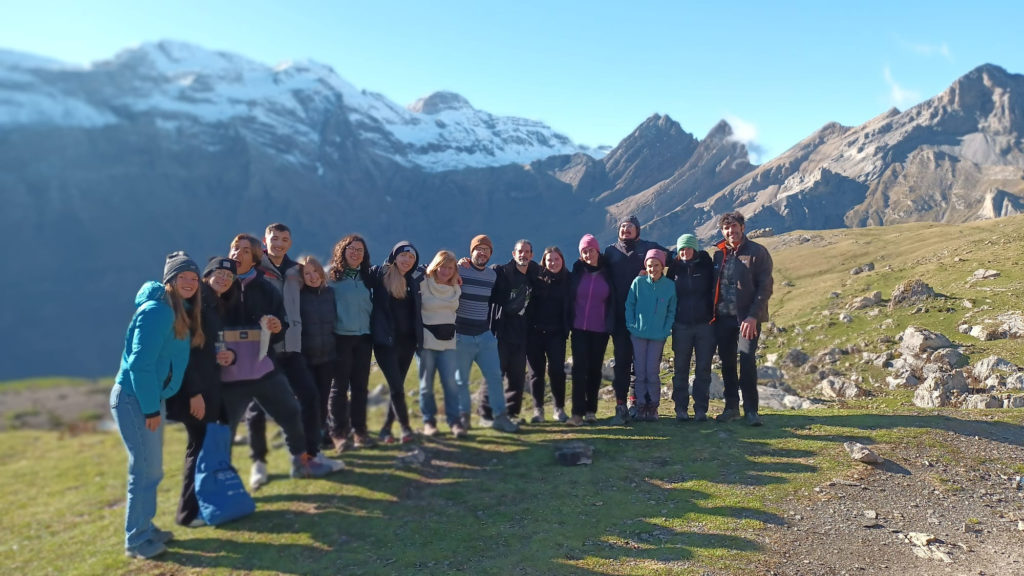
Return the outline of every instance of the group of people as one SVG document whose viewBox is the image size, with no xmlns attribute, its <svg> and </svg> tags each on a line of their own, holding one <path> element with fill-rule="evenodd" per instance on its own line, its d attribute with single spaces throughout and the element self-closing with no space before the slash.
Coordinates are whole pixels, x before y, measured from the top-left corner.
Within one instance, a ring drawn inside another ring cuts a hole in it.
<svg viewBox="0 0 1024 576">
<path fill-rule="evenodd" d="M 750 425 L 759 426 L 755 350 L 772 292 L 772 261 L 767 249 L 746 237 L 743 214 L 731 211 L 718 220 L 723 237 L 712 259 L 692 233 L 680 236 L 673 251 L 641 238 L 639 221 L 633 216 L 617 223 L 618 239 L 602 251 L 594 235 L 583 235 L 572 268 L 559 247 L 546 248 L 537 264 L 530 240 L 516 241 L 510 262 L 489 266 L 495 248 L 486 234 L 472 238 L 466 258 L 442 249 L 424 266 L 417 248 L 405 240 L 396 244 L 382 264 L 373 266 L 364 238 L 352 233 L 335 244 L 327 269 L 313 256 L 291 259 L 291 229 L 278 222 L 267 227 L 263 240 L 244 233 L 232 239 L 227 256 L 211 258 L 202 268 L 183 251 L 167 256 L 162 282 L 148 282 L 140 289 L 111 397 L 111 410 L 129 456 L 124 549 L 129 557 L 150 558 L 164 552 L 173 533 L 155 528 L 156 488 L 162 478 L 163 419 L 182 421 L 187 432 L 184 479 L 176 519 L 183 527 L 203 525 L 193 482 L 208 423 L 247 424 L 251 459 L 250 488 L 267 483 L 266 415 L 282 427 L 294 478 L 319 478 L 343 469 L 345 464 L 322 453 L 415 440 L 403 385 L 414 356 L 418 359 L 419 401 L 425 437 L 439 432 L 434 380 L 440 380 L 446 424 L 454 438 L 466 437 L 471 427 L 470 371 L 475 362 L 484 377 L 483 395 L 477 405 L 478 423 L 509 434 L 519 430 L 527 380 L 534 403 L 532 422 L 544 422 L 547 381 L 553 401 L 553 419 L 576 427 L 596 420 L 603 364 L 609 338 L 613 341 L 615 408 L 610 424 L 657 419 L 661 396 L 660 367 L 665 341 L 672 335 L 675 364 L 672 394 L 677 421 L 707 421 L 712 357 L 718 351 L 725 388 L 725 410 L 714 418 L 722 423 L 745 417 Z M 368 383 L 374 356 L 390 390 L 390 408 L 375 441 L 367 429 Z M 566 413 L 566 338 L 573 356 L 571 411 Z M 694 362 L 693 417 L 689 416 L 691 358 Z"/>
</svg>

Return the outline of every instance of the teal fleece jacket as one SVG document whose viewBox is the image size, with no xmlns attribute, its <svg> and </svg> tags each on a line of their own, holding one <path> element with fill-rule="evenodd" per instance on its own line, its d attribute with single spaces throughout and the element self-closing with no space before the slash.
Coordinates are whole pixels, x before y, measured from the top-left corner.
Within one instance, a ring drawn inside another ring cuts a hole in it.
<svg viewBox="0 0 1024 576">
<path fill-rule="evenodd" d="M 161 401 L 172 396 L 179 390 L 188 363 L 190 351 L 190 334 L 184 339 L 175 339 L 173 331 L 174 313 L 166 299 L 164 286 L 158 282 L 151 281 L 144 284 L 137 293 L 135 300 L 137 308 L 126 333 L 125 344 L 116 383 L 138 400 L 144 415 L 148 417 L 159 415 L 161 410 Z"/>
<path fill-rule="evenodd" d="M 627 328 L 629 333 L 639 338 L 665 341 L 671 333 L 676 311 L 677 299 L 674 282 L 663 275 L 656 283 L 652 281 L 649 276 L 637 276 L 632 283 L 627 296 L 625 311 Z"/>
</svg>

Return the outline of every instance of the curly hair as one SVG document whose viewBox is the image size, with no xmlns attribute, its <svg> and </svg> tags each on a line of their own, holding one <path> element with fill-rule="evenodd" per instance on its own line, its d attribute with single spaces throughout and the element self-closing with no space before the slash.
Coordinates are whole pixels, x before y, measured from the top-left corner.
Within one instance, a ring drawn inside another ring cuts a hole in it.
<svg viewBox="0 0 1024 576">
<path fill-rule="evenodd" d="M 368 248 L 364 239 L 359 234 L 349 234 L 340 240 L 334 247 L 329 264 L 329 277 L 332 282 L 340 281 L 344 275 L 344 271 L 347 266 L 345 262 L 345 252 L 348 247 L 355 242 L 359 242 L 363 245 L 364 251 L 363 258 L 359 265 L 360 272 L 364 278 L 368 277 L 371 259 Z"/>
</svg>

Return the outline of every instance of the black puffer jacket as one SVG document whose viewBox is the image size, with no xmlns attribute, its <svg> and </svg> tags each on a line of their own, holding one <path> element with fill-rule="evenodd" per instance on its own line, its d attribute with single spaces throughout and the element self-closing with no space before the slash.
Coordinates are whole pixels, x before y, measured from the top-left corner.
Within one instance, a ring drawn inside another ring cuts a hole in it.
<svg viewBox="0 0 1024 576">
<path fill-rule="evenodd" d="M 195 419 L 190 412 L 190 400 L 195 395 L 202 394 L 205 405 L 205 415 L 202 421 L 207 422 L 218 421 L 221 411 L 221 389 L 220 368 L 216 362 L 215 344 L 219 333 L 224 329 L 221 317 L 221 302 L 215 292 L 205 283 L 200 283 L 202 305 L 200 316 L 205 342 L 201 348 L 191 348 L 188 364 L 179 391 L 166 402 L 167 419 L 182 422 Z"/>
<path fill-rule="evenodd" d="M 419 267 L 419 256 L 414 246 L 409 241 L 401 241 L 394 246 L 384 265 L 371 267 L 367 284 L 371 288 L 373 307 L 371 318 L 371 331 L 374 343 L 378 345 L 391 346 L 395 344 L 396 324 L 394 310 L 410 310 L 412 315 L 410 329 L 415 336 L 417 348 L 422 347 L 422 325 L 420 284 L 424 277 L 423 272 Z M 406 273 L 406 301 L 399 301 L 391 296 L 383 282 L 384 276 L 394 263 L 396 257 L 405 247 L 410 247 L 416 255 L 416 260 L 410 271 Z M 412 299 L 410 305 L 408 299 Z"/>
<path fill-rule="evenodd" d="M 333 289 L 323 283 L 320 287 L 314 288 L 304 285 L 300 293 L 300 308 L 302 331 L 302 354 L 310 365 L 317 365 L 334 360 L 336 356 L 334 329 L 337 316 Z"/>
<path fill-rule="evenodd" d="M 695 252 L 695 258 L 690 261 L 683 261 L 676 258 L 669 262 L 667 277 L 673 279 L 676 288 L 677 302 L 675 322 L 683 324 L 706 324 L 710 322 L 713 316 L 715 277 L 713 261 L 710 255 L 704 250 L 699 250 Z"/>
<path fill-rule="evenodd" d="M 569 330 L 569 314 L 567 310 L 570 301 L 569 292 L 570 283 L 567 269 L 563 266 L 562 270 L 556 274 L 551 272 L 545 268 L 541 267 L 534 285 L 534 289 L 527 312 L 530 328 L 536 331 L 547 334 L 560 334 L 567 337 Z"/>
</svg>

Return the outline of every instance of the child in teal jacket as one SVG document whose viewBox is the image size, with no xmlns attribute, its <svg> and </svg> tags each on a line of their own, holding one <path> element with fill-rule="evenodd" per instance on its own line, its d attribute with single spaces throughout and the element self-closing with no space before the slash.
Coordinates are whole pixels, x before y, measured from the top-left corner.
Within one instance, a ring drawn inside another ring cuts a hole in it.
<svg viewBox="0 0 1024 576">
<path fill-rule="evenodd" d="M 661 394 L 660 363 L 665 342 L 671 333 L 677 303 L 674 283 L 664 276 L 666 253 L 657 249 L 651 249 L 645 255 L 646 276 L 638 276 L 632 283 L 626 302 L 626 323 L 631 336 L 634 354 L 633 362 L 636 379 L 635 385 L 639 420 L 656 421 Z"/>
</svg>

